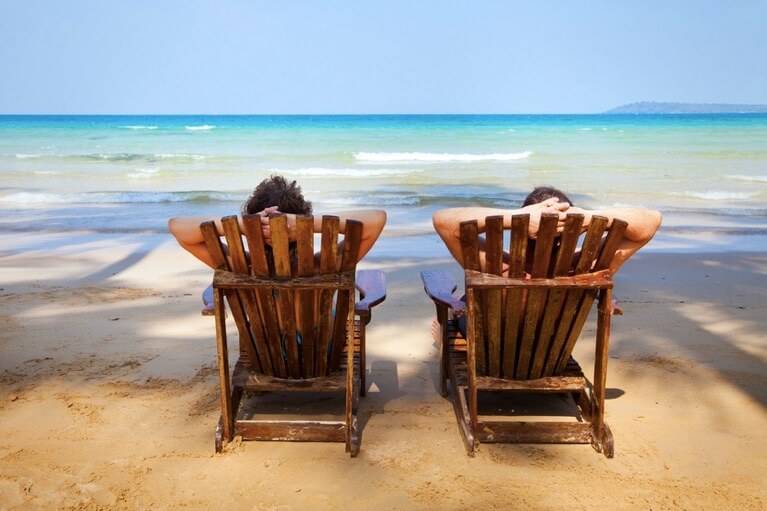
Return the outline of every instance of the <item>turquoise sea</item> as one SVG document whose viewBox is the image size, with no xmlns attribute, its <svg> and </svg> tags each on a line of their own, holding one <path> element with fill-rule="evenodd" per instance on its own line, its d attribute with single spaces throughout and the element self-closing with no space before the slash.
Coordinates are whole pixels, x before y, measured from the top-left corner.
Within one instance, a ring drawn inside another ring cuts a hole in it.
<svg viewBox="0 0 767 511">
<path fill-rule="evenodd" d="M 436 209 L 461 205 L 516 207 L 533 186 L 545 184 L 562 187 L 578 205 L 592 208 L 635 205 L 659 209 L 664 213 L 664 225 L 652 247 L 674 250 L 764 249 L 767 238 L 767 114 L 715 114 L 709 115 L 405 115 L 317 116 L 0 116 L 0 232 L 20 231 L 132 233 L 165 231 L 168 217 L 179 215 L 223 215 L 237 213 L 240 204 L 258 181 L 276 172 L 299 181 L 318 213 L 371 207 L 387 209 L 390 218 L 385 233 L 389 249 L 417 256 L 422 253 L 420 240 L 432 235 L 431 215 Z"/>
</svg>

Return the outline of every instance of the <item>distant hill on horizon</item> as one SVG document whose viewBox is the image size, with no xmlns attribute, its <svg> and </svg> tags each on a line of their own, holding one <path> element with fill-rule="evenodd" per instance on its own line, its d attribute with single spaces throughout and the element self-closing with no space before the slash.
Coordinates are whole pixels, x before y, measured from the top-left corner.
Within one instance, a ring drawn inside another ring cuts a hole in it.
<svg viewBox="0 0 767 511">
<path fill-rule="evenodd" d="M 660 102 L 642 101 L 619 106 L 605 112 L 607 114 L 688 114 L 711 113 L 767 113 L 767 105 L 739 104 L 723 104 Z"/>
</svg>

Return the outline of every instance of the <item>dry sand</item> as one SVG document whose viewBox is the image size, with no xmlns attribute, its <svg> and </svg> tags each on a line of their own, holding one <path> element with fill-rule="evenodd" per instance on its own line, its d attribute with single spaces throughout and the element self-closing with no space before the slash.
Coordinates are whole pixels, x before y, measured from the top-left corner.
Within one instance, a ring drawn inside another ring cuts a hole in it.
<svg viewBox="0 0 767 511">
<path fill-rule="evenodd" d="M 351 460 L 340 443 L 234 442 L 223 454 L 215 454 L 213 435 L 219 413 L 213 319 L 199 315 L 201 293 L 211 274 L 167 237 L 151 235 L 68 236 L 3 234 L 0 243 L 0 509 L 227 509 L 231 510 L 366 509 L 720 509 L 761 510 L 767 508 L 767 299 L 767 255 L 759 253 L 678 254 L 640 253 L 618 275 L 616 292 L 626 314 L 613 320 L 606 417 L 615 437 L 615 459 L 607 459 L 586 445 L 482 445 L 474 459 L 465 454 L 450 402 L 437 393 L 437 350 L 429 334 L 434 308 L 423 292 L 418 274 L 424 268 L 445 268 L 459 276 L 457 265 L 446 259 L 366 260 L 361 267 L 387 270 L 388 300 L 376 308 L 368 333 L 368 394 L 361 403 L 362 445 L 359 457 Z M 589 338 L 575 352 L 584 368 L 593 360 Z"/>
</svg>

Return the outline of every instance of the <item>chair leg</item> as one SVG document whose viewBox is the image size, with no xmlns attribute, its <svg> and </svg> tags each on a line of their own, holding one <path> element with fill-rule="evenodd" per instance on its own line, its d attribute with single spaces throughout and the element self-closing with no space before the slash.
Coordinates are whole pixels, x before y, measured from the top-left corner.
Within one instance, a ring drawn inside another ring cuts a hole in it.
<svg viewBox="0 0 767 511">
<path fill-rule="evenodd" d="M 228 356 L 228 350 L 226 328 L 226 322 L 223 291 L 217 288 L 214 296 L 217 349 L 217 360 L 219 371 L 219 386 L 222 412 L 220 421 L 219 421 L 221 441 L 219 441 L 219 433 L 217 427 L 216 440 L 216 451 L 221 453 L 221 442 L 229 442 L 233 440 L 234 426 L 234 414 L 232 404 L 232 394 L 230 394 L 230 374 Z"/>
<path fill-rule="evenodd" d="M 614 458 L 614 439 L 611 430 L 607 424 L 603 423 L 598 429 L 595 424 L 594 432 L 592 430 L 592 447 L 598 452 L 603 454 L 608 458 Z"/>
<path fill-rule="evenodd" d="M 359 454 L 360 442 L 358 426 L 358 418 L 357 416 L 360 392 L 359 384 L 360 380 L 356 377 L 351 392 L 351 409 L 347 411 L 346 450 L 350 455 L 350 457 L 355 458 Z"/>
<path fill-rule="evenodd" d="M 361 383 L 360 372 L 360 368 L 354 367 L 352 371 L 353 380 L 351 385 L 347 385 L 346 392 L 346 451 L 353 457 L 357 457 L 360 447 L 360 439 L 358 421 L 358 411 L 361 391 L 360 387 Z"/>
<path fill-rule="evenodd" d="M 360 389 L 359 396 L 366 396 L 366 344 L 365 329 L 367 322 L 360 318 L 359 335 L 359 349 L 360 371 Z"/>
<path fill-rule="evenodd" d="M 216 429 L 215 434 L 215 453 L 221 453 L 223 449 L 224 423 L 224 418 L 222 414 L 219 419 Z"/>
<path fill-rule="evenodd" d="M 448 363 L 449 363 L 450 341 L 448 331 L 448 315 L 445 307 L 437 306 L 437 319 L 439 327 L 440 339 L 440 392 L 443 397 L 447 397 Z"/>
</svg>

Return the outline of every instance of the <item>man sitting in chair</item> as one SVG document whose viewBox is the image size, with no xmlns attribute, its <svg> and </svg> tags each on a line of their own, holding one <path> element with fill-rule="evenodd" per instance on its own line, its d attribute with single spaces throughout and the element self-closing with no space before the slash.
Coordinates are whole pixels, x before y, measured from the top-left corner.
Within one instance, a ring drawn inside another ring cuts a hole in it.
<svg viewBox="0 0 767 511">
<path fill-rule="evenodd" d="M 593 216 L 602 216 L 608 218 L 608 227 L 616 217 L 627 222 L 628 226 L 611 265 L 610 270 L 614 274 L 626 260 L 652 239 L 661 223 L 661 212 L 640 208 L 617 208 L 597 210 L 588 210 L 574 206 L 564 193 L 554 187 L 537 187 L 526 198 L 521 209 L 510 210 L 497 208 L 475 207 L 463 207 L 440 210 L 433 215 L 433 226 L 459 264 L 463 265 L 463 257 L 460 236 L 460 223 L 467 220 L 477 220 L 479 231 L 484 233 L 485 217 L 499 215 L 504 216 L 504 226 L 511 226 L 511 215 L 530 214 L 529 234 L 532 239 L 536 237 L 541 215 L 545 213 L 554 213 L 559 215 L 559 230 L 563 227 L 567 213 L 575 213 L 584 215 L 582 230 L 587 230 Z"/>
<path fill-rule="evenodd" d="M 433 226 L 457 262 L 463 267 L 463 258 L 460 235 L 460 222 L 477 219 L 479 232 L 484 232 L 485 218 L 489 216 L 500 215 L 504 216 L 504 226 L 511 226 L 511 215 L 530 214 L 529 236 L 535 240 L 542 213 L 559 214 L 558 230 L 562 230 L 567 213 L 574 213 L 584 215 L 582 230 L 587 230 L 593 216 L 602 216 L 608 218 L 608 227 L 616 217 L 628 222 L 628 227 L 612 261 L 610 268 L 612 275 L 635 253 L 652 239 L 661 223 L 662 216 L 658 211 L 640 208 L 618 208 L 599 210 L 588 210 L 573 206 L 572 201 L 561 191 L 553 187 L 543 186 L 534 189 L 525 199 L 521 208 L 513 210 L 481 207 L 463 207 L 440 210 L 433 215 Z M 460 317 L 457 324 L 459 331 L 466 336 L 466 317 Z M 432 326 L 432 336 L 438 338 L 439 325 L 435 319 Z M 479 260 L 483 270 L 485 261 L 482 253 Z M 622 310 L 615 304 L 615 314 L 622 314 Z M 465 302 L 465 296 L 460 299 Z"/>
<path fill-rule="evenodd" d="M 312 204 L 304 198 L 300 186 L 294 181 L 290 182 L 280 175 L 274 175 L 259 184 L 244 204 L 241 211 L 243 215 L 256 214 L 260 215 L 264 237 L 268 242 L 271 238 L 269 226 L 269 216 L 280 213 L 287 214 L 289 227 L 294 228 L 296 215 L 307 215 L 312 213 Z M 210 267 L 215 267 L 199 227 L 201 223 L 210 220 L 214 220 L 220 233 L 224 233 L 219 219 L 209 217 L 176 217 L 169 220 L 169 230 L 178 241 L 179 245 Z M 357 258 L 359 262 L 372 247 L 382 231 L 386 222 L 386 213 L 381 210 L 357 210 L 334 213 L 340 220 L 339 229 L 344 232 L 346 219 L 358 220 L 363 223 L 363 227 L 359 252 Z M 316 217 L 315 222 L 315 233 L 321 224 L 321 217 Z"/>
</svg>

